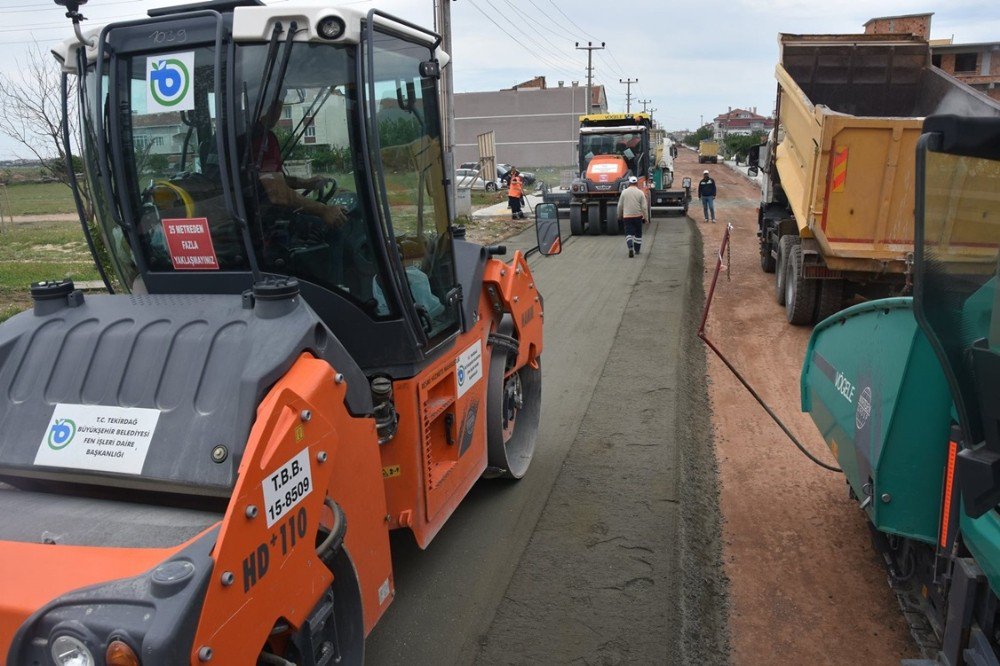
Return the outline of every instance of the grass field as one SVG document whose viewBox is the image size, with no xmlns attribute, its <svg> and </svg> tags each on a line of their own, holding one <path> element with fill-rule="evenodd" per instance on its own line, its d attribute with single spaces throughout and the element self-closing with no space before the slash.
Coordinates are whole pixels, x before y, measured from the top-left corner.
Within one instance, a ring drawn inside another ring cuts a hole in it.
<svg viewBox="0 0 1000 666">
<path fill-rule="evenodd" d="M 7 194 L 10 201 L 11 214 L 15 216 L 26 215 L 75 213 L 76 210 L 71 191 L 67 186 L 61 183 L 31 183 L 29 184 L 12 184 L 7 186 Z M 6 208 L 6 201 L 0 201 L 0 205 Z"/>
<path fill-rule="evenodd" d="M 30 306 L 29 285 L 40 280 L 70 278 L 75 281 L 98 280 L 99 276 L 90 256 L 81 230 L 78 224 L 70 222 L 47 222 L 43 223 L 19 224 L 12 229 L 6 226 L 0 236 L 0 302 L 0 321 L 5 320 L 17 312 Z"/>
</svg>

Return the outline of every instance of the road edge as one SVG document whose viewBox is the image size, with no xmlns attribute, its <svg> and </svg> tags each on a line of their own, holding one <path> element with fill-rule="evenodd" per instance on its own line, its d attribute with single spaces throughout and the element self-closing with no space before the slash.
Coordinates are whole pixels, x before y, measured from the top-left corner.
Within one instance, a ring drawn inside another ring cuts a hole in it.
<svg viewBox="0 0 1000 666">
<path fill-rule="evenodd" d="M 681 663 L 692 663 L 693 658 L 702 664 L 730 662 L 729 610 L 729 581 L 724 572 L 722 552 L 722 523 L 718 464 L 708 389 L 708 373 L 705 347 L 696 335 L 704 298 L 704 240 L 695 221 L 688 216 L 692 247 L 689 262 L 689 277 L 683 328 L 688 334 L 680 336 L 681 375 L 692 389 L 679 395 L 678 414 L 687 418 L 678 418 L 678 434 L 681 478 L 680 563 L 682 600 Z M 706 571 L 718 572 L 717 578 L 708 578 L 699 574 Z"/>
</svg>

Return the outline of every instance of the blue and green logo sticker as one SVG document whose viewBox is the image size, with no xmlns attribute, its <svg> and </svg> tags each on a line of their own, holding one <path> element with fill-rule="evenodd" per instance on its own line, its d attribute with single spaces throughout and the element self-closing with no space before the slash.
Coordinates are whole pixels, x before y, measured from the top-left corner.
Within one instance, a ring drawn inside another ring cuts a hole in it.
<svg viewBox="0 0 1000 666">
<path fill-rule="evenodd" d="M 61 419 L 55 421 L 49 430 L 47 441 L 49 447 L 54 450 L 59 450 L 63 449 L 71 443 L 77 431 L 77 427 L 74 421 L 70 419 Z"/>
<path fill-rule="evenodd" d="M 194 68 L 194 51 L 167 55 L 150 56 L 147 60 L 147 111 L 152 112 L 177 111 L 193 110 L 194 106 L 192 79 Z"/>
</svg>

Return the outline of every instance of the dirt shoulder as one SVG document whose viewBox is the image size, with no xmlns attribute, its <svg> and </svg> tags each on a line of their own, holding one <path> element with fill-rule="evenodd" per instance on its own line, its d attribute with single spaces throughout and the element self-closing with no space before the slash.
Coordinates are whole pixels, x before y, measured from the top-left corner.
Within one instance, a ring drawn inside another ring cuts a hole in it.
<svg viewBox="0 0 1000 666">
<path fill-rule="evenodd" d="M 725 570 L 730 582 L 732 657 L 735 664 L 785 663 L 890 664 L 918 655 L 896 602 L 887 585 L 884 567 L 871 547 L 864 516 L 849 498 L 843 476 L 819 468 L 798 452 L 714 354 L 708 358 L 709 395 L 721 486 Z M 806 446 L 823 460 L 834 462 L 809 416 L 800 412 L 799 371 L 811 329 L 789 326 L 774 299 L 773 276 L 760 270 L 756 236 L 757 189 L 746 178 L 722 165 L 706 165 L 718 183 L 717 224 L 697 223 L 704 241 L 704 282 L 707 289 L 726 222 L 734 225 L 730 282 L 721 276 L 708 325 L 709 337 L 745 375 Z M 704 168 L 690 151 L 682 151 L 677 164 L 678 178 L 688 174 L 697 183 Z M 700 201 L 694 200 L 689 214 L 693 219 L 702 220 Z"/>
</svg>

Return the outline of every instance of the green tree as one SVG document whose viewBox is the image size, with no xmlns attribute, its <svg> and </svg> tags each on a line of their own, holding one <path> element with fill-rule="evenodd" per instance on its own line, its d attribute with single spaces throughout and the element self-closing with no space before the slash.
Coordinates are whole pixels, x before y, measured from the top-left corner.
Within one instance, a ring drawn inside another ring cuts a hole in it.
<svg viewBox="0 0 1000 666">
<path fill-rule="evenodd" d="M 715 133 L 711 124 L 707 124 L 690 134 L 684 139 L 684 143 L 692 147 L 697 148 L 701 140 L 703 140 L 712 138 Z"/>
<path fill-rule="evenodd" d="M 750 135 L 730 135 L 725 138 L 724 143 L 727 155 L 732 156 L 739 161 L 744 161 L 749 148 L 761 144 L 765 136 L 764 132 L 757 132 Z"/>
</svg>

